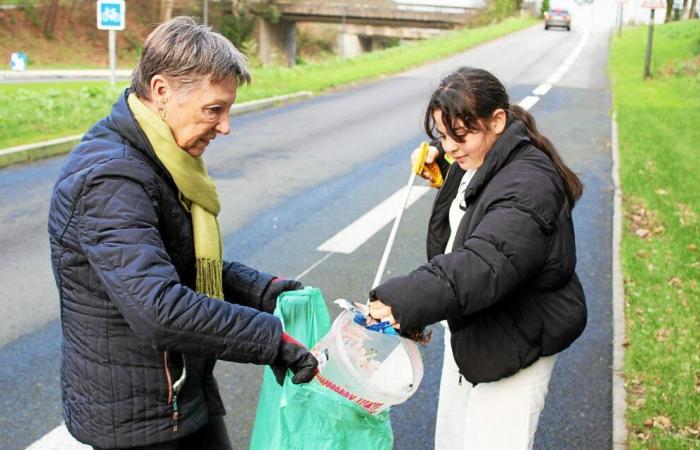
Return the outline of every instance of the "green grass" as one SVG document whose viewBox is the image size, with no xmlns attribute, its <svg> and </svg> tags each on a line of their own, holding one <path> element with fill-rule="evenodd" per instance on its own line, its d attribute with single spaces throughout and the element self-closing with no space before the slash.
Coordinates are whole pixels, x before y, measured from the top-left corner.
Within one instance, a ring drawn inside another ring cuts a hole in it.
<svg viewBox="0 0 700 450">
<path fill-rule="evenodd" d="M 357 81 L 370 79 L 397 72 L 456 53 L 481 43 L 527 27 L 536 23 L 535 19 L 509 19 L 500 23 L 485 27 L 459 30 L 431 39 L 362 55 L 354 59 L 344 60 L 333 58 L 323 62 L 298 66 L 290 69 L 278 67 L 252 68 L 253 84 L 239 89 L 237 102 L 241 102 L 305 90 L 317 92 Z M 84 132 L 94 122 L 107 114 L 118 93 L 110 89 L 108 83 L 67 83 L 48 84 L 0 84 L 0 149 Z"/>
<path fill-rule="evenodd" d="M 627 29 L 621 38 L 614 37 L 611 50 L 610 73 L 613 84 L 613 96 L 619 129 L 620 167 L 625 219 L 623 227 L 622 260 L 625 283 L 626 343 L 625 376 L 628 399 L 627 420 L 630 449 L 700 449 L 700 304 L 699 300 L 700 260 L 700 157 L 699 152 L 700 132 L 700 20 L 655 26 L 651 79 L 642 81 L 647 28 L 643 27 Z"/>
<path fill-rule="evenodd" d="M 54 83 L 8 84 L 0 85 L 0 95 L 3 99 L 0 109 L 0 148 L 8 147 L 83 133 L 89 125 L 105 115 L 111 105 L 118 96 L 120 89 L 126 88 L 126 83 L 119 84 L 114 90 L 106 82 L 86 82 L 70 83 Z"/>
</svg>

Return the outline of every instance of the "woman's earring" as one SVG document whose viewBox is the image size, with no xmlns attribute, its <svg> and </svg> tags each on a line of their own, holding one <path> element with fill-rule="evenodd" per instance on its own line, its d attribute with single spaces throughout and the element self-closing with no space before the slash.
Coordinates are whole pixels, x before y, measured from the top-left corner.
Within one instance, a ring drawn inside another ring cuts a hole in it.
<svg viewBox="0 0 700 450">
<path fill-rule="evenodd" d="M 162 120 L 165 120 L 167 114 L 165 110 L 164 106 L 167 102 L 167 97 L 162 99 L 162 106 L 158 109 L 159 115 Z"/>
</svg>

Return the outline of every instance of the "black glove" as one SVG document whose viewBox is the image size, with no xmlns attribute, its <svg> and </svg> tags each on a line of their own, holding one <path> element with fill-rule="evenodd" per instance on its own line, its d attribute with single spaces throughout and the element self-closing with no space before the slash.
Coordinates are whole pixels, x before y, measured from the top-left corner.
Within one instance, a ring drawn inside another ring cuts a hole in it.
<svg viewBox="0 0 700 450">
<path fill-rule="evenodd" d="M 283 386 L 286 374 L 288 369 L 292 371 L 294 375 L 292 381 L 294 384 L 307 383 L 313 379 L 317 372 L 318 361 L 308 350 L 305 346 L 286 333 L 282 333 L 282 337 L 278 354 L 274 363 L 270 365 L 273 372 L 278 383 Z"/>
<path fill-rule="evenodd" d="M 298 281 L 274 277 L 264 292 L 261 299 L 261 310 L 269 313 L 273 313 L 275 309 L 278 296 L 283 292 L 303 289 L 303 284 Z"/>
</svg>

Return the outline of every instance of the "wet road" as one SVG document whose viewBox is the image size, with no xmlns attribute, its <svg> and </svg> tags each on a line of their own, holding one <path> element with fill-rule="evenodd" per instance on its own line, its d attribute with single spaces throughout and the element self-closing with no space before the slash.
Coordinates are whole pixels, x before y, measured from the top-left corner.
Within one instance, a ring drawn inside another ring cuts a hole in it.
<svg viewBox="0 0 700 450">
<path fill-rule="evenodd" d="M 224 205 L 221 220 L 227 259 L 239 260 L 257 268 L 288 277 L 297 276 L 325 256 L 317 247 L 406 184 L 409 152 L 423 137 L 420 130 L 423 106 L 441 76 L 464 64 L 490 69 L 506 83 L 514 104 L 528 96 L 558 70 L 580 45 L 581 51 L 558 82 L 530 108 L 543 131 L 553 140 L 570 166 L 581 175 L 587 190 L 574 212 L 579 260 L 578 269 L 589 304 L 589 324 L 583 336 L 558 359 L 534 447 L 538 449 L 602 449 L 611 447 L 611 260 L 612 184 L 610 174 L 610 97 L 606 75 L 609 28 L 592 23 L 573 27 L 572 32 L 545 32 L 539 26 L 481 46 L 464 54 L 372 83 L 366 83 L 279 108 L 235 117 L 231 136 L 216 139 L 207 151 L 207 161 Z M 61 165 L 60 158 L 0 171 L 0 245 L 4 263 L 0 268 L 3 320 L 0 339 L 0 449 L 23 449 L 62 424 L 58 382 L 60 339 L 57 298 L 50 269 L 45 224 L 50 188 Z M 365 299 L 390 229 L 387 225 L 351 254 L 331 254 L 302 279 L 306 284 L 321 287 L 329 302 L 338 297 Z M 431 449 L 439 376 L 442 358 L 442 333 L 436 326 L 434 340 L 424 350 L 425 378 L 418 394 L 392 412 L 396 449 Z M 216 372 L 229 413 L 226 418 L 236 448 L 247 448 L 257 403 L 260 368 L 220 362 Z M 425 225 L 433 193 L 428 193 L 407 210 L 387 268 L 387 274 L 409 271 L 423 261 Z M 53 448 L 46 439 L 42 448 Z"/>
</svg>

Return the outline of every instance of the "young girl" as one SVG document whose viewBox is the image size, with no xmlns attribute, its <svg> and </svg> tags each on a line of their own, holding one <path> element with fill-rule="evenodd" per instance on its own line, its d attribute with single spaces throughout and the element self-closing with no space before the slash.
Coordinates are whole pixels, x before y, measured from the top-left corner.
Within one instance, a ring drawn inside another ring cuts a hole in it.
<svg viewBox="0 0 700 450">
<path fill-rule="evenodd" d="M 485 70 L 465 67 L 446 77 L 432 95 L 425 114 L 425 130 L 432 139 L 437 137 L 426 161 L 438 166 L 445 181 L 436 197 L 428 225 L 427 250 L 429 262 L 407 275 L 391 278 L 370 292 L 370 314 L 377 319 L 390 321 L 405 334 L 414 335 L 428 325 L 442 321 L 445 326 L 445 353 L 440 392 L 435 441 L 435 449 L 531 449 L 557 352 L 564 350 L 582 333 L 586 322 L 585 296 L 575 271 L 576 257 L 571 209 L 582 193 L 581 181 L 564 163 L 550 141 L 538 132 L 533 117 L 521 107 L 510 104 L 505 88 L 497 78 Z M 425 178 L 436 178 L 426 170 Z"/>
</svg>

